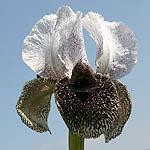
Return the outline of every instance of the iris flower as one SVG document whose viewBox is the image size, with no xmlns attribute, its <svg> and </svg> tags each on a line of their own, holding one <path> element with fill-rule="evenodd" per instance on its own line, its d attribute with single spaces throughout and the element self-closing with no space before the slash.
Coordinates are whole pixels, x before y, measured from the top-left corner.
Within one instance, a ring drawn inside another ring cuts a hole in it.
<svg viewBox="0 0 150 150">
<path fill-rule="evenodd" d="M 70 132 L 70 138 L 97 138 L 104 133 L 105 138 L 105 142 L 107 142 L 121 134 L 122 130 L 130 115 L 131 111 L 131 98 L 126 86 L 117 79 L 119 79 L 129 73 L 137 62 L 137 42 L 133 33 L 126 25 L 121 22 L 108 22 L 100 15 L 91 11 L 83 18 L 81 12 L 74 13 L 71 8 L 67 6 L 63 6 L 54 14 L 46 15 L 34 25 L 29 35 L 24 39 L 22 56 L 25 63 L 33 69 L 38 77 L 30 81 L 25 84 L 16 106 L 16 110 L 24 124 L 26 124 L 31 129 L 41 133 L 48 131 L 51 133 L 47 123 L 48 117 L 50 110 L 50 105 L 51 95 L 54 93 L 57 106 L 60 113 Z M 85 49 L 84 40 L 82 30 L 83 26 L 87 30 L 92 39 L 95 41 L 97 49 L 95 63 L 97 67 L 96 72 L 92 69 L 88 61 Z"/>
</svg>

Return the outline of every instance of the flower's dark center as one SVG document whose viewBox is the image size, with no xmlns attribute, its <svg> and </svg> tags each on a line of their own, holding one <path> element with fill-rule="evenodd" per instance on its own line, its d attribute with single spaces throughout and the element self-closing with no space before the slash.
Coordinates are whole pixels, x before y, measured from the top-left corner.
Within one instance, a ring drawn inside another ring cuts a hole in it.
<svg viewBox="0 0 150 150">
<path fill-rule="evenodd" d="M 87 99 L 89 95 L 89 91 L 91 88 L 95 86 L 95 82 L 96 82 L 94 77 L 93 74 L 93 70 L 88 66 L 87 65 L 78 63 L 73 70 L 72 75 L 70 82 L 70 87 L 74 92 L 77 98 L 81 100 L 81 102 L 85 102 Z"/>
<path fill-rule="evenodd" d="M 87 99 L 89 95 L 89 92 L 75 92 L 75 93 L 77 97 L 78 98 L 83 102 L 85 102 Z"/>
<path fill-rule="evenodd" d="M 88 78 L 81 76 L 83 77 L 78 78 L 72 83 L 71 84 L 72 89 L 74 89 L 76 91 L 87 91 L 85 92 L 89 91 L 89 90 L 93 85 L 94 87 L 94 83 L 92 83 L 92 81 Z"/>
<path fill-rule="evenodd" d="M 72 82 L 70 86 L 72 90 L 74 90 L 75 93 L 77 97 L 78 98 L 83 102 L 85 102 L 89 95 L 89 89 L 94 86 L 92 82 L 91 82 L 89 78 L 86 78 L 85 76 L 81 76 L 83 77 L 77 78 L 73 83 Z"/>
</svg>

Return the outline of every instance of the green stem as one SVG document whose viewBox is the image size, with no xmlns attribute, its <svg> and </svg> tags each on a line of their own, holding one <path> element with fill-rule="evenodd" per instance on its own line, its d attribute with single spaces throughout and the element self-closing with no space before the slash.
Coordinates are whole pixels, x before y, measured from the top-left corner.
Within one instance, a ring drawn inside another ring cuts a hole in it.
<svg viewBox="0 0 150 150">
<path fill-rule="evenodd" d="M 84 150 L 84 138 L 76 136 L 73 136 L 69 130 L 69 150 Z"/>
</svg>

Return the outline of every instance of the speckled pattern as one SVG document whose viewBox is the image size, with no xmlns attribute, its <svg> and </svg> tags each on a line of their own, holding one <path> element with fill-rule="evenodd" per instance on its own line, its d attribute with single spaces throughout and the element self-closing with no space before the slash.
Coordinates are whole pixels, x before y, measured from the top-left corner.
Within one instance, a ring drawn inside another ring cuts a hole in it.
<svg viewBox="0 0 150 150">
<path fill-rule="evenodd" d="M 93 75 L 92 75 L 95 80 L 95 81 L 94 85 L 90 86 L 89 85 L 88 91 L 79 91 L 76 89 L 72 88 L 72 84 L 70 79 L 66 77 L 66 78 L 63 79 L 56 83 L 56 87 L 54 92 L 55 94 L 56 103 L 61 114 L 66 124 L 70 130 L 73 135 L 77 135 L 81 137 L 88 138 L 96 138 L 110 129 L 110 128 L 118 117 L 118 113 L 119 103 L 118 94 L 115 86 L 111 79 L 103 75 L 94 73 Z"/>
<path fill-rule="evenodd" d="M 82 26 L 81 22 L 82 14 L 81 12 L 74 13 L 71 8 L 67 6 L 64 6 L 59 8 L 56 14 L 51 14 L 47 15 L 42 18 L 33 26 L 32 30 L 28 36 L 24 39 L 22 56 L 25 63 L 29 66 L 38 74 L 42 77 L 47 79 L 51 77 L 54 80 L 59 80 L 65 77 L 70 75 L 71 77 L 71 73 L 73 68 L 80 59 L 84 62 L 88 62 L 85 50 L 85 48 L 82 30 Z"/>
<path fill-rule="evenodd" d="M 114 123 L 110 129 L 111 130 L 109 130 L 104 134 L 105 136 L 105 141 L 108 142 L 112 139 L 120 135 L 122 131 L 124 126 L 128 119 L 131 113 L 131 109 L 132 105 L 131 101 L 131 97 L 128 91 L 126 86 L 119 81 L 115 80 L 113 82 L 116 86 L 119 97 L 119 113 L 118 118 Z"/>
<path fill-rule="evenodd" d="M 97 72 L 104 74 L 109 74 L 111 79 L 118 79 L 124 76 L 130 72 L 135 65 L 137 61 L 137 41 L 134 34 L 128 26 L 121 22 L 109 22 L 104 20 L 104 17 L 97 13 L 93 12 L 88 12 L 82 20 L 83 25 L 89 33 L 92 38 L 95 42 L 96 43 L 97 51 L 96 58 Z"/>
<path fill-rule="evenodd" d="M 24 86 L 20 97 L 17 103 L 16 108 L 18 114 L 21 118 L 22 122 L 28 126 L 30 128 L 38 132 L 44 132 L 48 131 L 50 132 L 49 128 L 47 124 L 47 121 L 50 109 L 50 101 L 52 92 L 54 88 L 54 81 L 52 81 L 44 79 L 38 77 L 38 79 L 34 79 L 30 81 L 27 82 Z"/>
</svg>

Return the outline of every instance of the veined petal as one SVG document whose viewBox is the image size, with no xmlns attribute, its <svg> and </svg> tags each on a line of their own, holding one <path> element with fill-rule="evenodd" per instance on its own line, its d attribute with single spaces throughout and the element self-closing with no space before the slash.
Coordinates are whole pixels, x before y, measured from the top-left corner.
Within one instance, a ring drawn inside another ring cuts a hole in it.
<svg viewBox="0 0 150 150">
<path fill-rule="evenodd" d="M 80 12 L 74 13 L 71 9 L 70 7 L 64 6 L 58 10 L 57 14 L 53 14 L 45 16 L 36 23 L 32 30 L 30 34 L 25 38 L 23 46 L 23 58 L 24 62 L 28 65 L 39 75 L 44 78 L 51 78 L 54 80 L 59 80 L 59 79 L 67 76 L 71 76 L 71 72 L 73 68 L 78 61 L 79 60 L 87 61 L 87 57 L 86 55 L 83 37 L 82 30 L 81 18 L 82 14 Z"/>
<path fill-rule="evenodd" d="M 56 87 L 54 91 L 56 103 L 59 110 L 66 124 L 73 135 L 82 137 L 87 138 L 96 138 L 110 129 L 110 128 L 118 116 L 118 110 L 119 106 L 118 101 L 118 94 L 115 86 L 111 79 L 101 74 L 97 74 L 92 71 L 89 67 L 88 65 L 84 64 L 83 65 L 77 64 L 74 69 L 72 75 L 71 79 L 67 78 L 62 79 L 56 83 Z"/>
<path fill-rule="evenodd" d="M 83 26 L 87 29 L 87 30 L 92 38 L 95 42 L 97 47 L 97 54 L 96 58 L 97 72 L 104 74 L 109 74 L 112 80 L 113 79 L 117 79 L 122 77 L 130 72 L 136 63 L 137 61 L 137 52 L 136 50 L 137 46 L 137 42 L 135 37 L 132 31 L 124 24 L 120 22 L 110 22 L 104 21 L 104 18 L 100 15 L 96 13 L 90 12 L 83 18 L 82 23 L 83 21 Z"/>
<path fill-rule="evenodd" d="M 51 96 L 53 92 L 54 86 L 55 85 L 54 82 L 46 79 L 38 78 L 39 79 L 34 79 L 26 83 L 23 88 L 21 95 L 17 103 L 16 108 L 17 112 L 24 124 L 25 124 L 30 128 L 38 132 L 44 132 L 48 131 L 51 133 L 47 124 L 47 121 L 50 109 L 50 104 Z"/>
<path fill-rule="evenodd" d="M 115 138 L 121 134 L 124 126 L 128 119 L 131 113 L 132 102 L 131 101 L 131 97 L 128 91 L 126 86 L 120 82 L 116 80 L 113 81 L 113 82 L 115 85 L 116 86 L 119 98 L 119 104 L 118 117 L 114 123 L 108 131 L 104 133 L 106 143 L 110 141 L 110 140 Z"/>
</svg>

